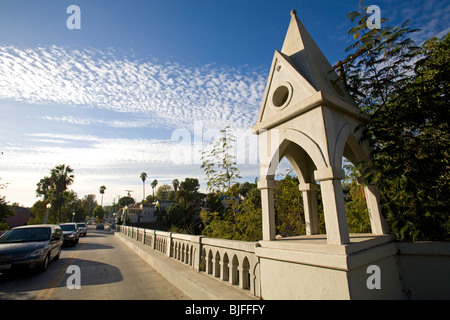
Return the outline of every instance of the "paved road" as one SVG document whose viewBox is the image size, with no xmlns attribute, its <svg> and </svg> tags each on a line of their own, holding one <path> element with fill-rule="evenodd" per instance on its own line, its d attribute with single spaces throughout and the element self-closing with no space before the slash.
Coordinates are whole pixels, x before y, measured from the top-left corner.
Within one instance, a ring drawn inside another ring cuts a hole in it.
<svg viewBox="0 0 450 320">
<path fill-rule="evenodd" d="M 38 274 L 29 273 L 25 274 L 0 274 L 0 299 L 57 300 L 107 300 L 111 299 L 144 300 L 178 300 L 190 299 L 139 258 L 135 253 L 130 250 L 108 230 L 102 231 L 97 231 L 90 227 L 86 237 L 80 238 L 80 242 L 74 247 L 67 247 L 63 249 L 59 260 L 50 262 L 48 269 L 44 273 Z M 71 286 L 77 286 L 76 275 L 80 273 L 80 289 L 68 289 L 67 282 Z M 67 272 L 70 266 L 79 266 L 78 270 Z"/>
</svg>

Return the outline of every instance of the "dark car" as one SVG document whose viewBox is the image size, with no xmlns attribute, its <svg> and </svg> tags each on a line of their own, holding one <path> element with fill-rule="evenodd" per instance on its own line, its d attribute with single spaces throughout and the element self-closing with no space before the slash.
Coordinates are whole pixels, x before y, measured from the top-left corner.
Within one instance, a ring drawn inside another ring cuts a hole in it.
<svg viewBox="0 0 450 320">
<path fill-rule="evenodd" d="M 0 238 L 0 273 L 14 269 L 22 268 L 45 271 L 50 260 L 55 260 L 59 259 L 63 242 L 63 234 L 61 228 L 55 225 L 34 225 L 30 226 L 23 226 L 14 228 L 3 234 Z"/>
<path fill-rule="evenodd" d="M 102 223 L 98 223 L 100 224 L 97 224 L 96 229 L 97 230 L 104 230 L 104 225 Z"/>
<path fill-rule="evenodd" d="M 80 236 L 86 236 L 87 232 L 87 228 L 86 223 L 82 222 L 81 223 L 77 223 L 77 225 L 80 231 Z"/>
<path fill-rule="evenodd" d="M 59 225 L 62 230 L 64 237 L 64 244 L 68 244 L 75 245 L 79 242 L 80 232 L 78 227 L 76 223 L 63 223 Z"/>
</svg>

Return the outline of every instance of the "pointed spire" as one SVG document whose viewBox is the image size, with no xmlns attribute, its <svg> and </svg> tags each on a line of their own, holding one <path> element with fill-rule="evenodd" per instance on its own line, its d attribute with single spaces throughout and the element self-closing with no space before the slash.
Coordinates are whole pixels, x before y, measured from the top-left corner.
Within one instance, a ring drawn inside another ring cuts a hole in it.
<svg viewBox="0 0 450 320">
<path fill-rule="evenodd" d="M 300 21 L 296 14 L 296 10 L 291 10 L 291 20 L 281 52 L 288 57 L 293 66 L 305 77 L 316 90 L 321 90 L 323 84 L 321 80 L 326 80 L 328 73 L 332 68 L 330 64 L 314 40 Z"/>
<path fill-rule="evenodd" d="M 332 71 L 332 67 L 316 43 L 298 18 L 296 10 L 292 10 L 290 23 L 287 32 L 281 51 L 276 51 L 273 60 L 257 124 L 254 128 L 255 132 L 290 119 L 314 105 L 325 103 L 349 115 L 359 117 L 361 112 L 341 83 L 336 73 Z"/>
</svg>

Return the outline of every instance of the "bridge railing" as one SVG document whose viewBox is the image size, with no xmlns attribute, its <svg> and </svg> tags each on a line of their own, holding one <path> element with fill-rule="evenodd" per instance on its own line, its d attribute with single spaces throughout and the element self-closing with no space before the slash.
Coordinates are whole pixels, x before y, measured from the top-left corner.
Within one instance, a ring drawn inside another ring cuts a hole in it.
<svg viewBox="0 0 450 320">
<path fill-rule="evenodd" d="M 258 242 L 250 242 L 231 240 L 208 238 L 203 236 L 199 236 L 167 232 L 157 230 L 117 225 L 116 230 L 129 237 L 146 245 L 155 250 L 164 254 L 168 257 L 186 265 L 217 280 L 235 287 L 256 296 L 260 297 L 260 281 L 259 262 L 254 250 L 258 246 Z"/>
</svg>

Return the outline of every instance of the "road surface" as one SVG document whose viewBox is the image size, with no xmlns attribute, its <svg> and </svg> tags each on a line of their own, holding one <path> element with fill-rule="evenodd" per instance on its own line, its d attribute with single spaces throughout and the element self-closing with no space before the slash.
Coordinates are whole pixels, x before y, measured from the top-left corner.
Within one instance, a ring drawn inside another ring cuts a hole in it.
<svg viewBox="0 0 450 320">
<path fill-rule="evenodd" d="M 79 242 L 76 246 L 63 248 L 60 259 L 49 263 L 48 269 L 43 273 L 37 274 L 29 272 L 25 273 L 0 274 L 0 300 L 135 300 L 185 300 L 190 299 L 153 269 L 119 240 L 108 230 L 96 230 L 91 226 L 86 237 L 81 237 Z"/>
</svg>

